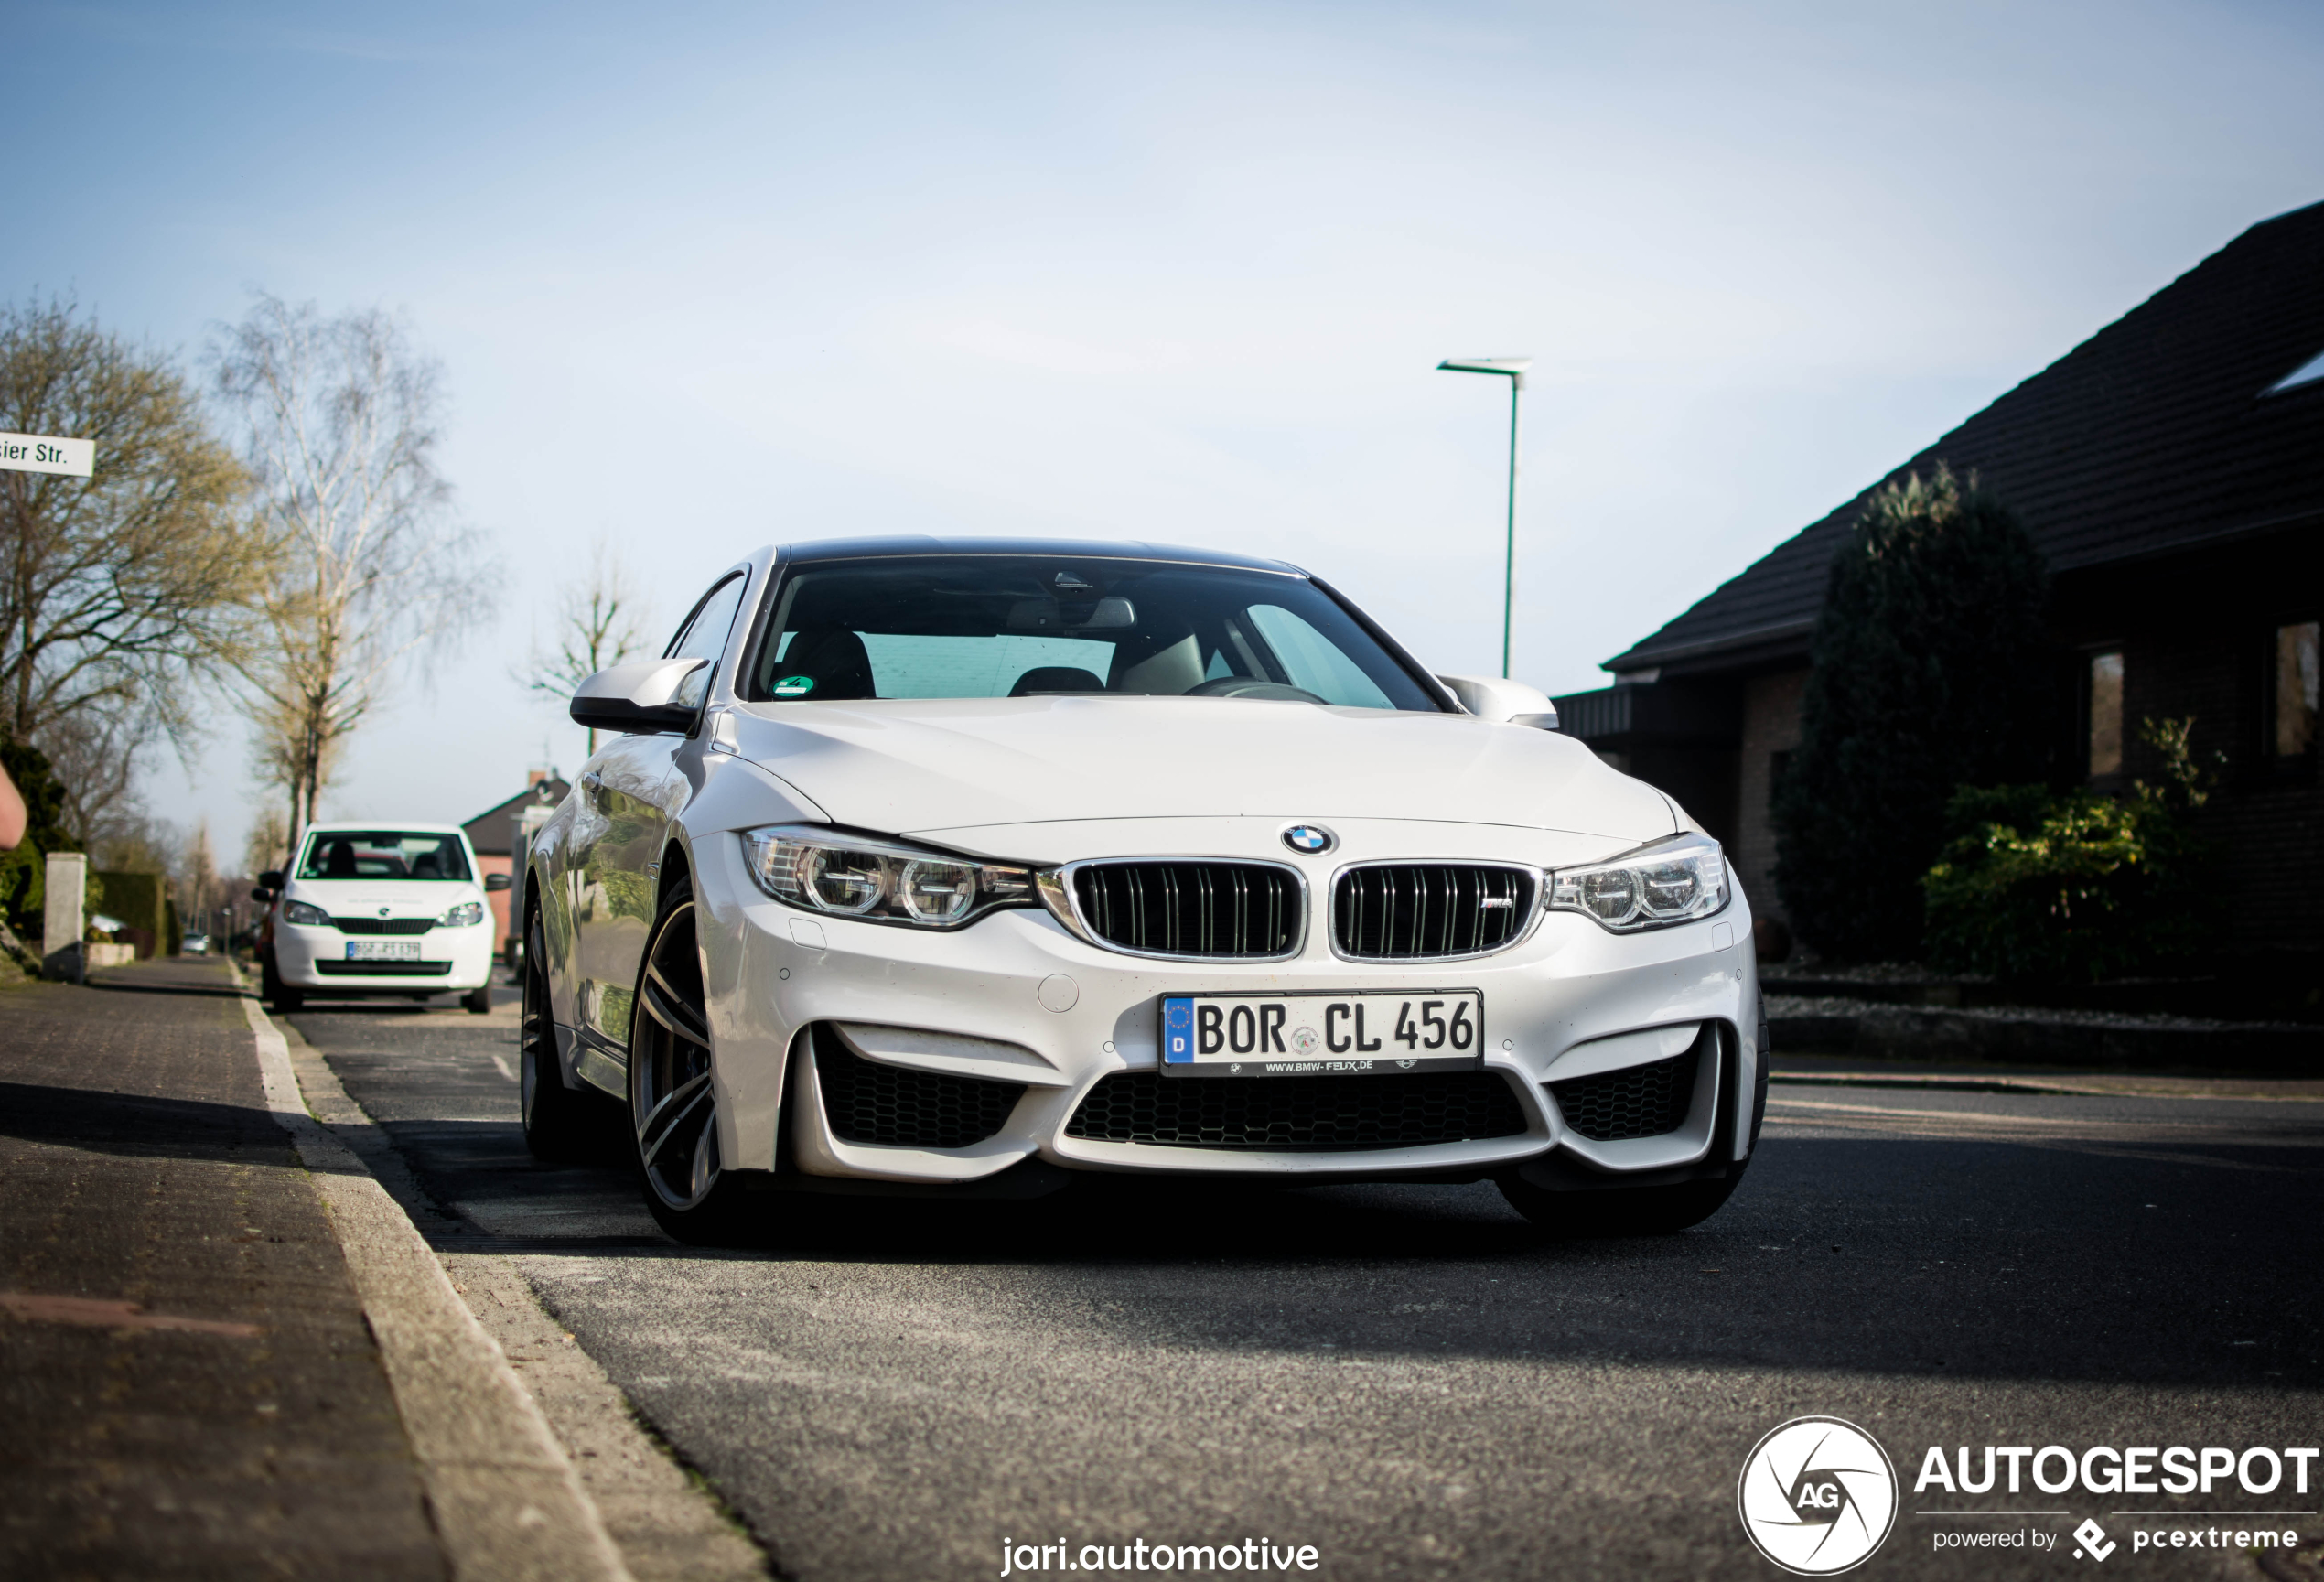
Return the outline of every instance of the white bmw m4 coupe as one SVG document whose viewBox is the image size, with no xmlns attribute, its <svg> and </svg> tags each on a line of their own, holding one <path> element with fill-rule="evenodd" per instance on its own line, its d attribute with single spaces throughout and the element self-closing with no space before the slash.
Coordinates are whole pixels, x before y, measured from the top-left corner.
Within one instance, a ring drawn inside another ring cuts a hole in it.
<svg viewBox="0 0 2324 1582">
<path fill-rule="evenodd" d="M 1717 1210 L 1748 1163 L 1765 1104 L 1765 1043 L 1748 909 L 1720 848 L 1666 797 L 1555 732 L 1547 698 L 1520 684 L 1430 674 L 1350 601 L 1298 568 L 1242 556 L 1136 544 L 897 538 L 764 549 L 715 580 L 661 657 L 599 673 L 572 700 L 575 720 L 615 732 L 526 853 L 522 1084 L 527 1140 L 546 1158 L 591 1147 L 590 1089 L 619 1100 L 650 1209 L 681 1240 L 720 1241 L 773 1217 L 790 1191 L 1032 1197 L 1093 1172 L 1298 1182 L 1492 1180 L 1531 1221 L 1562 1234 L 1681 1230 Z"/>
</svg>

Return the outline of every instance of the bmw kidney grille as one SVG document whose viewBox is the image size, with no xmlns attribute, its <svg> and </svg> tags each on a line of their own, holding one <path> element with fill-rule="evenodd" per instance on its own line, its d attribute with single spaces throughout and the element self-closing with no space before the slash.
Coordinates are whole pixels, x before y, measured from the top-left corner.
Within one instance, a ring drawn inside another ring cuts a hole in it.
<svg viewBox="0 0 2324 1582">
<path fill-rule="evenodd" d="M 1512 942 L 1530 921 L 1534 905 L 1535 877 L 1525 870 L 1484 865 L 1436 863 L 1368 866 L 1342 872 L 1333 886 L 1333 938 L 1341 955 L 1361 960 L 1403 960 L 1453 957 L 1487 953 Z"/>
</svg>

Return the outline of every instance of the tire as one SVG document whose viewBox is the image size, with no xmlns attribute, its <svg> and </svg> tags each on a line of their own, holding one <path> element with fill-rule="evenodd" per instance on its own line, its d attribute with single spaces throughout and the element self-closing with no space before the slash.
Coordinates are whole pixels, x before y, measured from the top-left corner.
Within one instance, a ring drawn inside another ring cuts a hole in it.
<svg viewBox="0 0 2324 1582">
<path fill-rule="evenodd" d="M 635 995 L 629 1051 L 629 1109 L 631 1157 L 648 1208 L 668 1235 L 689 1244 L 723 1245 L 741 1238 L 740 1184 L 724 1170 L 718 1152 L 710 1036 L 690 879 L 680 878 L 664 897 L 642 961 Z"/>
<path fill-rule="evenodd" d="M 492 1008 L 490 988 L 488 985 L 481 985 L 463 995 L 460 1002 L 462 1007 L 472 1014 L 489 1015 Z"/>
<path fill-rule="evenodd" d="M 262 996 L 275 1012 L 282 1013 L 295 1012 L 303 1008 L 305 995 L 300 989 L 285 984 L 277 972 L 274 956 L 270 952 L 262 963 Z"/>
<path fill-rule="evenodd" d="M 582 1162 L 600 1153 L 598 1117 L 589 1095 L 568 1089 L 564 1083 L 545 976 L 545 953 L 532 950 L 522 985 L 522 995 L 519 1034 L 521 1107 L 523 1131 L 528 1149 L 536 1158 L 552 1162 Z M 529 920 L 529 932 L 537 939 L 542 926 L 536 912 Z"/>
<path fill-rule="evenodd" d="M 1725 1178 L 1661 1187 L 1557 1191 L 1535 1187 L 1512 1175 L 1498 1182 L 1505 1200 L 1532 1223 L 1549 1235 L 1565 1240 L 1667 1235 L 1684 1232 L 1714 1215 L 1734 1191 L 1742 1173 L 1739 1166 Z"/>
</svg>

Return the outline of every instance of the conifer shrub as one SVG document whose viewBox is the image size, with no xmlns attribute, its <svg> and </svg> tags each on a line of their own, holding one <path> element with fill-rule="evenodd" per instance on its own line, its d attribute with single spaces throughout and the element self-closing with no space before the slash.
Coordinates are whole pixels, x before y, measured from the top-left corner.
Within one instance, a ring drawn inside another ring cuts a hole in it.
<svg viewBox="0 0 2324 1582">
<path fill-rule="evenodd" d="M 1802 698 L 1802 737 L 1775 789 L 1776 885 L 1790 921 L 1800 937 L 1824 956 L 1855 960 L 1912 959 L 1920 951 L 1925 909 L 1921 882 L 1945 842 L 1947 803 L 1959 786 L 2033 783 L 2049 774 L 2053 721 L 2050 651 L 2045 627 L 2048 579 L 2043 559 L 2020 521 L 1972 474 L 1964 480 L 1941 463 L 1928 478 L 1917 473 L 1874 492 L 1831 567 L 1824 605 L 1812 640 L 1813 672 Z"/>
</svg>

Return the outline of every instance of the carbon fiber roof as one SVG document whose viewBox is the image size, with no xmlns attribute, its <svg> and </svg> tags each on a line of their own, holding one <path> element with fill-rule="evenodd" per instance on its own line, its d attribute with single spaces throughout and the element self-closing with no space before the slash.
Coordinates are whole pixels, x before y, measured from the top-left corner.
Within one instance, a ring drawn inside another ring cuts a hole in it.
<svg viewBox="0 0 2324 1582">
<path fill-rule="evenodd" d="M 791 564 L 823 560 L 937 555 L 1026 555 L 1075 559 L 1131 559 L 1236 567 L 1306 576 L 1302 570 L 1286 563 L 1229 553 L 1138 542 L 1019 538 L 972 538 L 923 535 L 895 535 L 818 540 L 779 545 L 778 561 Z"/>
</svg>

